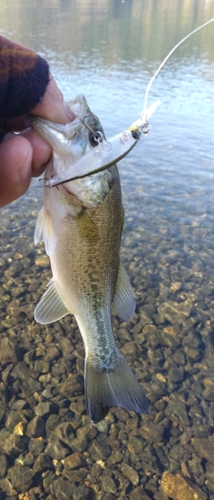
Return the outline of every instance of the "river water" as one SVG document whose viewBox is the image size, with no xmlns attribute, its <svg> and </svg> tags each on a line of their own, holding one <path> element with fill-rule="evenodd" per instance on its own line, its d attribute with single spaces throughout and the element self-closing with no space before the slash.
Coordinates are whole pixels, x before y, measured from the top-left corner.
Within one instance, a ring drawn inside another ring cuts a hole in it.
<svg viewBox="0 0 214 500">
<path fill-rule="evenodd" d="M 119 165 L 126 218 L 122 242 L 121 254 L 135 291 L 137 306 L 132 322 L 124 324 L 113 314 L 114 330 L 118 345 L 142 384 L 150 402 L 151 412 L 149 416 L 139 416 L 114 407 L 97 427 L 90 424 L 84 408 L 83 385 L 83 365 L 84 353 L 81 339 L 74 318 L 68 317 L 53 325 L 41 327 L 33 321 L 33 310 L 52 274 L 42 245 L 33 246 L 33 234 L 36 218 L 42 203 L 42 185 L 35 179 L 25 196 L 1 210 L 0 345 L 1 378 L 0 389 L 0 464 L 0 498 L 50 499 L 89 498 L 100 500 L 122 499 L 189 500 L 214 500 L 214 425 L 214 345 L 213 336 L 214 314 L 214 224 L 213 191 L 214 165 L 213 150 L 214 22 L 184 43 L 169 59 L 151 88 L 149 105 L 158 99 L 162 102 L 152 118 L 149 135 Z M 85 95 L 92 110 L 100 119 L 107 137 L 122 131 L 138 118 L 143 107 L 146 86 L 162 60 L 175 44 L 188 33 L 214 16 L 214 2 L 210 0 L 43 0 L 12 0 L 0 3 L 0 22 L 1 34 L 30 47 L 48 60 L 53 74 L 66 99 L 71 99 L 81 92 Z"/>
</svg>

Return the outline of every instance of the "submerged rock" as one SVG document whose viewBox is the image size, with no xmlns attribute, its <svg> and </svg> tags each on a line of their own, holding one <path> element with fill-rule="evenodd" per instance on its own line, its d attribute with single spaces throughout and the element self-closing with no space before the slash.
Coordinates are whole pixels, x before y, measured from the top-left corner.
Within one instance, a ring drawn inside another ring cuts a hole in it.
<svg viewBox="0 0 214 500">
<path fill-rule="evenodd" d="M 183 477 L 178 474 L 172 474 L 166 471 L 162 474 L 161 481 L 161 488 L 168 496 L 174 500 L 207 500 L 207 495 L 198 487 L 195 489 L 193 484 L 184 479 Z"/>
</svg>

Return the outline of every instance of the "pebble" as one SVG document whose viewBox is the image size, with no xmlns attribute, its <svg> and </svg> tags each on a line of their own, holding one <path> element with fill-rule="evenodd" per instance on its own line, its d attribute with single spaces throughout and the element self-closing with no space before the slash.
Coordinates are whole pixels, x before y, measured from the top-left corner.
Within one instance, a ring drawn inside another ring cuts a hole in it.
<svg viewBox="0 0 214 500">
<path fill-rule="evenodd" d="M 214 441 L 210 439 L 202 439 L 195 437 L 192 440 L 193 445 L 195 449 L 195 450 L 199 456 L 213 463 L 214 455 Z"/>
<path fill-rule="evenodd" d="M 186 405 L 180 401 L 172 400 L 170 400 L 169 403 L 166 408 L 165 413 L 167 417 L 171 420 L 181 424 L 184 425 L 188 426 L 189 424 L 189 420 Z"/>
<path fill-rule="evenodd" d="M 63 461 L 63 464 L 66 469 L 77 469 L 83 467 L 84 467 L 88 464 L 87 463 L 84 456 L 81 453 L 77 452 L 76 452 L 71 455 L 67 456 Z"/>
<path fill-rule="evenodd" d="M 107 446 L 101 444 L 95 440 L 94 440 L 90 446 L 89 445 L 88 451 L 90 455 L 93 459 L 95 461 L 102 459 L 102 460 L 106 460 L 110 454 L 111 453 L 111 449 L 110 446 L 107 445 Z"/>
<path fill-rule="evenodd" d="M 37 438 L 35 437 L 43 436 L 45 432 L 45 423 L 44 419 L 40 416 L 36 415 L 27 425 L 26 434 L 30 437 Z"/>
<path fill-rule="evenodd" d="M 127 464 L 125 463 L 121 465 L 121 470 L 123 474 L 133 485 L 137 486 L 139 482 L 139 475 L 137 471 L 133 468 Z"/>
<path fill-rule="evenodd" d="M 6 474 L 7 468 L 8 466 L 7 459 L 6 455 L 2 454 L 0 456 L 0 478 L 3 478 Z"/>
<path fill-rule="evenodd" d="M 8 363 L 17 363 L 18 361 L 17 353 L 17 349 L 14 344 L 9 338 L 6 337 L 0 340 L 0 362 L 1 362 L 3 366 Z"/>
<path fill-rule="evenodd" d="M 45 449 L 45 453 L 51 457 L 53 459 L 55 459 L 59 460 L 65 458 L 68 454 L 69 456 L 69 448 L 60 441 L 56 436 L 52 435 Z"/>
<path fill-rule="evenodd" d="M 41 417 L 47 414 L 52 413 L 56 413 L 57 411 L 57 406 L 54 404 L 48 401 L 44 402 L 42 402 L 35 406 L 34 409 L 36 415 Z"/>
<path fill-rule="evenodd" d="M 50 266 L 50 261 L 47 255 L 42 255 L 38 257 L 35 260 L 35 265 L 40 267 L 42 268 L 46 268 Z"/>
<path fill-rule="evenodd" d="M 58 500 L 71 500 L 73 494 L 74 488 L 74 482 L 73 484 L 66 479 L 59 477 L 59 478 L 52 482 L 51 481 L 50 487 L 50 491 L 53 496 Z"/>
<path fill-rule="evenodd" d="M 63 470 L 63 476 L 69 480 L 70 482 L 81 483 L 83 482 L 88 474 L 88 469 L 86 468 L 78 468 L 80 469 L 69 470 L 67 469 Z"/>
<path fill-rule="evenodd" d="M 29 489 L 32 484 L 34 475 L 35 473 L 30 468 L 20 464 L 15 464 L 14 466 L 10 468 L 8 472 L 8 476 L 10 480 L 13 487 L 18 491 L 24 491 L 28 489 Z"/>
<path fill-rule="evenodd" d="M 159 314 L 163 315 L 172 325 L 178 324 L 179 325 L 185 322 L 188 317 L 190 316 L 190 308 L 180 303 L 174 301 L 168 300 L 170 301 L 164 302 L 158 307 L 158 310 Z"/>
<path fill-rule="evenodd" d="M 198 487 L 195 488 L 193 484 L 184 479 L 183 477 L 178 474 L 172 474 L 166 471 L 162 475 L 161 482 L 161 486 L 164 492 L 165 493 L 174 500 L 206 500 L 207 498 L 206 494 Z"/>
<path fill-rule="evenodd" d="M 51 470 L 53 467 L 52 462 L 49 457 L 46 453 L 40 453 L 36 459 L 34 463 L 33 470 L 36 472 L 34 473 L 40 472 L 40 473 L 45 471 L 47 470 Z"/>
<path fill-rule="evenodd" d="M 150 496 L 144 491 L 142 487 L 137 487 L 132 490 L 130 494 L 130 500 L 151 500 L 151 496 Z"/>
<path fill-rule="evenodd" d="M 27 450 L 28 444 L 28 438 L 25 436 L 20 436 L 13 434 L 11 434 L 9 430 L 5 428 L 3 428 L 0 432 L 0 451 L 10 456 L 17 456 Z"/>
<path fill-rule="evenodd" d="M 3 490 L 10 499 L 11 500 L 11 498 L 14 494 L 15 495 L 15 499 L 13 500 L 16 500 L 17 496 L 16 497 L 17 492 L 13 487 L 9 479 L 7 478 L 2 478 L 4 479 L 0 479 L 0 490 Z M 3 499 L 5 500 L 5 498 Z"/>
<path fill-rule="evenodd" d="M 93 490 L 90 488 L 88 488 L 84 485 L 82 485 L 74 489 L 73 492 L 73 500 L 92 500 L 93 498 Z"/>
</svg>

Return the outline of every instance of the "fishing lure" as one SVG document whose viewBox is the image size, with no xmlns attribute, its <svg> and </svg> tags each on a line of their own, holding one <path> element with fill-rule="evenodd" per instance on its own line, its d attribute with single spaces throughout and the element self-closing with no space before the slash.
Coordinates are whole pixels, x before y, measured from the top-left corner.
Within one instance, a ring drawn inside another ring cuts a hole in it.
<svg viewBox="0 0 214 500">
<path fill-rule="evenodd" d="M 149 120 L 161 102 L 156 100 L 151 106 L 147 108 L 148 97 L 152 85 L 158 74 L 168 59 L 180 45 L 195 33 L 214 21 L 214 17 L 192 31 L 174 46 L 159 66 L 149 83 L 146 90 L 144 104 L 144 108 L 140 115 L 140 118 L 136 121 L 126 130 L 114 136 L 107 141 L 101 132 L 91 130 L 95 146 L 78 160 L 75 165 L 75 170 L 79 174 L 69 176 L 69 169 L 66 169 L 66 172 L 45 180 L 45 186 L 51 187 L 86 177 L 92 174 L 97 173 L 110 167 L 114 164 L 118 162 L 128 154 L 138 142 L 143 133 L 146 137 L 149 131 Z M 59 133 L 63 133 L 65 126 L 67 132 L 69 130 L 70 141 L 76 135 L 82 126 L 89 126 L 77 116 L 73 122 L 64 126 L 57 125 Z M 69 140 L 67 147 L 69 152 Z"/>
</svg>

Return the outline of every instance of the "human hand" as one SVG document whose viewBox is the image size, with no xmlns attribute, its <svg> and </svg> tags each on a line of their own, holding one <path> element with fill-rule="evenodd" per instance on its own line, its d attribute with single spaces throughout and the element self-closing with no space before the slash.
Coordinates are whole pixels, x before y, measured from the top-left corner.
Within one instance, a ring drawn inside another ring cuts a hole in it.
<svg viewBox="0 0 214 500">
<path fill-rule="evenodd" d="M 18 118 L 10 120 L 0 120 L 0 126 L 9 131 L 5 136 L 0 144 L 0 207 L 8 204 L 24 194 L 29 187 L 32 177 L 37 177 L 44 171 L 51 154 L 51 147 L 32 129 L 27 127 L 26 117 L 23 116 Z M 75 117 L 68 105 L 64 102 L 62 93 L 58 88 L 52 75 L 50 75 L 50 80 L 45 93 L 40 103 L 31 111 L 32 113 L 50 120 L 54 122 L 65 124 L 73 120 Z M 20 134 L 13 134 L 14 131 L 20 131 Z"/>
</svg>

